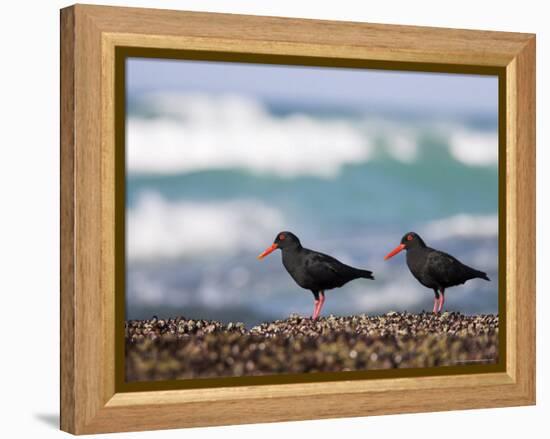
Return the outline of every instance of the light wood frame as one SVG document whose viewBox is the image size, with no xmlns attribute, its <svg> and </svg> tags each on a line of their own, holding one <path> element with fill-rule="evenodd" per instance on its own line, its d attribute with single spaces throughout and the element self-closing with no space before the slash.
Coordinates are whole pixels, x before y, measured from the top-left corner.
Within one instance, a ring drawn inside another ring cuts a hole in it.
<svg viewBox="0 0 550 439">
<path fill-rule="evenodd" d="M 61 429 L 77 434 L 261 422 L 535 404 L 535 35 L 524 34 L 204 13 L 78 5 L 61 10 Z M 120 393 L 115 392 L 115 316 L 114 229 L 115 205 L 114 53 L 118 46 L 175 49 L 366 60 L 395 63 L 396 69 L 435 65 L 485 67 L 498 68 L 505 72 L 506 204 L 506 322 L 506 371 L 497 373 L 252 386 Z"/>
</svg>

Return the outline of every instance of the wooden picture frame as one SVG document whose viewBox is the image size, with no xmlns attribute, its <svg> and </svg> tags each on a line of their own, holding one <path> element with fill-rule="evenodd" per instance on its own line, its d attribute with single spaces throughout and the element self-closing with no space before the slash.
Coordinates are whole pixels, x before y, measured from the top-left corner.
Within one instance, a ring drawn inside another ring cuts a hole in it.
<svg viewBox="0 0 550 439">
<path fill-rule="evenodd" d="M 535 404 L 535 35 L 527 34 L 326 21 L 80 5 L 61 10 L 61 429 L 76 434 L 280 421 Z M 116 385 L 116 338 L 121 329 L 115 318 L 117 279 L 116 271 L 117 201 L 117 183 L 114 170 L 118 152 L 115 124 L 116 52 L 121 48 L 143 48 L 172 51 L 195 51 L 213 59 L 241 53 L 261 57 L 293 57 L 314 65 L 340 65 L 348 63 L 383 69 L 458 72 L 488 71 L 499 75 L 501 104 L 506 111 L 500 113 L 500 141 L 504 149 L 504 202 L 507 214 L 500 224 L 505 228 L 505 293 L 505 368 L 490 373 L 362 379 L 328 382 L 304 382 L 207 388 L 124 392 Z"/>
</svg>

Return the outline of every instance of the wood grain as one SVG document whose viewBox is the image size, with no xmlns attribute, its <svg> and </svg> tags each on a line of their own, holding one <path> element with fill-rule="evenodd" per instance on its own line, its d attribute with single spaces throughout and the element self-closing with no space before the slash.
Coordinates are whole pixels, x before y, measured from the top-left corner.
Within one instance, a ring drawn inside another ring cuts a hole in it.
<svg viewBox="0 0 550 439">
<path fill-rule="evenodd" d="M 75 197 L 74 176 L 74 163 L 75 141 L 74 131 L 75 113 L 74 99 L 75 95 L 74 86 L 75 61 L 74 56 L 75 33 L 74 26 L 74 9 L 70 8 L 61 12 L 61 24 L 60 80 L 60 121 L 61 125 L 60 138 L 60 233 L 61 237 L 60 256 L 60 301 L 61 313 L 60 336 L 61 349 L 60 368 L 60 380 L 61 428 L 66 431 L 76 431 L 74 422 L 76 405 L 75 390 L 75 372 L 76 368 L 75 359 L 75 287 L 74 282 L 75 256 L 74 201 Z"/>
<path fill-rule="evenodd" d="M 516 215 L 513 219 L 515 228 L 512 233 L 515 238 L 515 245 L 511 250 L 509 255 L 516 265 L 515 282 L 511 289 L 515 294 L 517 303 L 515 309 L 517 319 L 516 336 L 517 344 L 515 353 L 516 359 L 516 378 L 523 388 L 524 392 L 535 398 L 535 379 L 536 355 L 535 351 L 536 313 L 536 278 L 535 274 L 536 258 L 536 143 L 535 135 L 536 131 L 536 93 L 535 39 L 531 37 L 515 59 L 515 84 L 516 96 L 514 120 L 509 122 L 515 126 L 512 149 L 516 150 L 512 173 L 516 172 L 514 177 L 516 202 Z"/>
<path fill-rule="evenodd" d="M 479 65 L 506 66 L 521 49 L 529 36 L 525 34 L 409 26 L 404 26 L 273 17 L 269 17 L 131 8 L 123 8 L 79 5 L 102 31 L 109 33 L 124 34 L 130 39 L 145 40 L 144 47 L 177 47 L 177 41 L 184 37 L 196 43 L 204 42 L 213 44 L 217 50 L 243 50 L 243 46 L 253 48 L 254 52 L 290 54 L 293 49 L 312 56 L 319 55 L 326 57 L 348 57 L 349 53 L 355 57 L 368 59 Z"/>
<path fill-rule="evenodd" d="M 61 429 L 75 434 L 336 417 L 534 404 L 535 397 L 535 45 L 534 35 L 525 34 L 232 15 L 76 5 L 61 11 Z M 435 63 L 452 69 L 461 66 L 481 66 L 506 69 L 506 112 L 507 294 L 507 369 L 504 373 L 294 384 L 154 392 L 115 393 L 114 365 L 115 299 L 114 223 L 115 209 L 114 51 L 119 46 L 243 53 L 395 62 L 396 67 Z"/>
</svg>

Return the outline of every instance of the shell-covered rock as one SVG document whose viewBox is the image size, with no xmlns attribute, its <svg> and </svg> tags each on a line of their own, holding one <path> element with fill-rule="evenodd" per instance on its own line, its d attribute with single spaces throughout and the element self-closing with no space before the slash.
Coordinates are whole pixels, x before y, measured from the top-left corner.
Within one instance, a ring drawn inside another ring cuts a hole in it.
<svg viewBox="0 0 550 439">
<path fill-rule="evenodd" d="M 465 316 L 459 313 L 445 313 L 440 315 L 429 313 L 414 314 L 391 312 L 380 316 L 355 315 L 343 317 L 331 315 L 316 321 L 295 315 L 286 319 L 262 324 L 248 329 L 240 322 L 227 324 L 205 320 L 188 320 L 181 317 L 168 319 L 132 320 L 125 323 L 126 345 L 126 372 L 128 381 L 177 379 L 211 377 L 376 369 L 494 363 L 498 361 L 498 316 L 492 315 Z"/>
</svg>

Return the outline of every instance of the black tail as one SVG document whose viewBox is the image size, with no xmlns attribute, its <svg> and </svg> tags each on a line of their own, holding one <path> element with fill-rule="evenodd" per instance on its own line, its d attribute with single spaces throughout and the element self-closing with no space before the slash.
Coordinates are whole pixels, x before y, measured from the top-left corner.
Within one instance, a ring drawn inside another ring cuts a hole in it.
<svg viewBox="0 0 550 439">
<path fill-rule="evenodd" d="M 477 271 L 479 270 L 474 270 L 475 277 L 483 279 L 487 281 L 490 281 L 490 279 L 486 273 L 485 272 Z"/>
<path fill-rule="evenodd" d="M 368 270 L 357 269 L 357 271 L 359 275 L 359 277 L 363 278 L 370 279 L 374 280 L 373 272 L 372 272 Z"/>
</svg>

